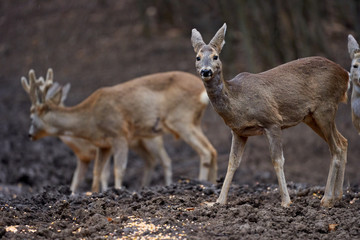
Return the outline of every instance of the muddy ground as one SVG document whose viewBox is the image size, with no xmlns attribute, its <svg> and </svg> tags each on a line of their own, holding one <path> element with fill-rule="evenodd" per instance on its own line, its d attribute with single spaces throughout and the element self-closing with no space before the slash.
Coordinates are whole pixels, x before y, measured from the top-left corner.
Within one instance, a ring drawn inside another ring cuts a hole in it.
<svg viewBox="0 0 360 240">
<path fill-rule="evenodd" d="M 211 205 L 217 199 L 226 170 L 230 143 L 230 132 L 209 105 L 203 120 L 203 130 L 219 153 L 219 177 L 217 185 L 197 181 L 199 160 L 195 152 L 181 141 L 166 136 L 166 148 L 173 161 L 174 185 L 164 186 L 162 170 L 158 165 L 150 187 L 139 189 L 143 161 L 131 152 L 123 190 L 110 189 L 104 193 L 90 194 L 91 170 L 87 175 L 78 195 L 70 195 L 69 187 L 76 162 L 74 154 L 57 138 L 46 138 L 32 143 L 27 137 L 30 101 L 20 85 L 20 78 L 32 68 L 40 75 L 45 75 L 47 68 L 53 67 L 56 81 L 73 84 L 66 105 L 77 104 L 97 88 L 116 84 L 141 75 L 170 70 L 180 70 L 194 73 L 194 55 L 189 39 L 190 29 L 181 29 L 159 24 L 150 24 L 150 36 L 144 36 L 136 1 L 76 1 L 70 4 L 62 1 L 0 1 L 0 213 L 0 239 L 115 239 L 119 238 L 202 239 L 360 239 L 360 173 L 360 139 L 351 123 L 349 105 L 341 104 L 336 119 L 339 131 L 349 140 L 348 159 L 345 176 L 343 200 L 331 209 L 325 209 L 320 206 L 330 162 L 330 155 L 326 144 L 306 126 L 300 125 L 284 131 L 285 174 L 287 179 L 292 204 L 288 209 L 281 208 L 275 173 L 271 164 L 266 140 L 262 136 L 250 138 L 242 163 L 234 178 L 227 206 Z M 350 64 L 346 47 L 347 35 L 351 29 L 325 37 L 333 41 L 335 61 L 347 69 Z M 239 58 L 232 63 L 237 71 L 247 71 L 241 68 L 243 59 Z M 214 33 L 223 20 L 219 19 L 219 25 L 206 29 Z M 233 45 L 236 51 L 241 55 L 241 49 Z M 233 76 L 237 72 L 229 72 L 224 75 Z"/>
<path fill-rule="evenodd" d="M 358 188 L 349 189 L 345 192 L 343 201 L 331 209 L 324 209 L 319 207 L 319 201 L 324 189 L 320 187 L 311 187 L 303 185 L 289 184 L 290 195 L 293 201 L 290 208 L 284 209 L 279 204 L 279 194 L 275 185 L 265 184 L 241 185 L 234 185 L 231 191 L 229 202 L 226 206 L 217 205 L 209 206 L 216 198 L 219 193 L 219 185 L 216 186 L 189 180 L 180 180 L 176 184 L 166 187 L 161 186 L 146 188 L 136 192 L 125 190 L 109 190 L 101 194 L 71 196 L 68 187 L 47 187 L 42 192 L 6 201 L 1 201 L 2 226 L 1 233 L 4 238 L 25 239 L 133 239 L 137 238 L 176 239 L 329 239 L 358 239 L 360 232 L 360 209 Z"/>
</svg>

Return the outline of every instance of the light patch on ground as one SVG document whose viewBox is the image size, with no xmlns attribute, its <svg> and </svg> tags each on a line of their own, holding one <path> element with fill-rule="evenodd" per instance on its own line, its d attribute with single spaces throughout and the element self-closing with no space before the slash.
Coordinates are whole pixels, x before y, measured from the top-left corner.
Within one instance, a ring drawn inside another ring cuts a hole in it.
<svg viewBox="0 0 360 240">
<path fill-rule="evenodd" d="M 126 236 L 122 236 L 119 240 L 132 239 L 170 239 L 185 239 L 186 235 L 184 231 L 180 232 L 175 226 L 172 226 L 165 224 L 162 226 L 158 226 L 151 223 L 148 223 L 142 219 L 138 218 L 134 216 L 129 216 L 129 220 L 126 224 L 123 229 L 129 231 L 129 232 Z M 168 233 L 167 234 L 161 232 L 165 230 L 170 230 L 172 231 Z M 147 234 L 143 236 L 144 232 L 145 233 Z"/>
<path fill-rule="evenodd" d="M 35 227 L 27 225 L 26 225 L 22 227 L 21 226 L 21 230 L 19 230 L 19 225 L 11 225 L 13 226 L 8 226 L 5 228 L 6 232 L 19 233 L 17 232 L 22 233 L 33 233 L 37 231 Z"/>
</svg>

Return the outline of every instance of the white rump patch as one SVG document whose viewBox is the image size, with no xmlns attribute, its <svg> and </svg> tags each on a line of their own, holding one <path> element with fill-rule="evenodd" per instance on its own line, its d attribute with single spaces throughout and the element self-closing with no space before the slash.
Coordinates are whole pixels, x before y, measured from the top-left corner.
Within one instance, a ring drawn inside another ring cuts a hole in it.
<svg viewBox="0 0 360 240">
<path fill-rule="evenodd" d="M 348 82 L 348 91 L 350 89 L 351 85 L 351 75 L 349 71 L 348 73 L 349 77 Z"/>
<path fill-rule="evenodd" d="M 203 91 L 200 96 L 200 102 L 206 105 L 209 103 L 209 98 L 206 91 Z"/>
</svg>

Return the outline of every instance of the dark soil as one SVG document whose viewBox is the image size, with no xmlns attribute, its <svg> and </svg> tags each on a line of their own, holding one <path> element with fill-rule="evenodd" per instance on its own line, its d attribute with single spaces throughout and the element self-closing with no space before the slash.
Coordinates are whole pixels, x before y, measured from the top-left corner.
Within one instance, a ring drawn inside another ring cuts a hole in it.
<svg viewBox="0 0 360 240">
<path fill-rule="evenodd" d="M 68 187 L 47 187 L 40 193 L 19 197 L 8 201 L 4 200 L 0 201 L 2 220 L 0 233 L 4 238 L 25 239 L 89 239 L 146 238 L 169 239 L 238 239 L 243 237 L 247 239 L 357 239 L 360 235 L 360 203 L 358 189 L 349 189 L 345 192 L 343 201 L 330 210 L 319 207 L 320 198 L 323 193 L 323 188 L 294 184 L 289 184 L 290 195 L 293 201 L 291 208 L 282 208 L 279 203 L 279 194 L 275 185 L 264 184 L 244 185 L 234 185 L 231 191 L 229 202 L 226 206 L 219 205 L 209 206 L 209 203 L 214 202 L 219 192 L 219 186 L 188 180 L 181 180 L 171 186 L 146 188 L 136 192 L 112 189 L 100 194 L 71 196 Z"/>
<path fill-rule="evenodd" d="M 162 170 L 159 165 L 149 188 L 139 189 L 143 163 L 135 154 L 131 153 L 122 191 L 111 189 L 103 193 L 88 194 L 92 178 L 90 170 L 81 188 L 81 193 L 71 196 L 69 187 L 76 163 L 74 154 L 57 138 L 47 138 L 32 142 L 27 138 L 30 102 L 20 83 L 20 78 L 32 68 L 40 75 L 45 75 L 47 68 L 53 67 L 56 81 L 73 84 L 66 104 L 75 105 L 99 87 L 113 85 L 142 75 L 169 70 L 180 70 L 194 73 L 194 55 L 190 41 L 190 29 L 180 29 L 160 24 L 151 25 L 150 36 L 144 34 L 136 1 L 79 1 L 21 1 L 5 0 L 0 2 L 0 217 L 0 238 L 7 239 L 115 239 L 119 238 L 200 239 L 360 239 L 360 176 L 358 172 L 360 168 L 360 139 L 351 123 L 349 104 L 340 104 L 337 116 L 337 128 L 349 141 L 348 160 L 344 184 L 344 195 L 342 201 L 330 209 L 320 208 L 320 200 L 323 194 L 330 162 L 330 156 L 327 145 L 306 126 L 300 125 L 284 131 L 285 172 L 292 204 L 289 208 L 282 208 L 275 174 L 269 156 L 267 142 L 263 136 L 254 137 L 249 140 L 243 161 L 234 178 L 227 206 L 211 205 L 218 197 L 227 166 L 227 160 L 230 147 L 230 132 L 210 106 L 207 110 L 203 120 L 203 130 L 219 153 L 219 180 L 217 185 L 196 181 L 199 163 L 198 156 L 192 149 L 182 142 L 166 136 L 166 148 L 173 161 L 174 185 L 164 187 Z M 346 45 L 348 31 L 325 36 L 337 48 L 333 50 L 338 59 L 332 59 L 346 68 L 350 65 Z M 237 71 L 225 73 L 231 76 L 247 69 L 241 69 L 243 59 L 239 58 L 229 68 Z M 241 49 L 233 44 L 232 49 L 241 57 Z M 214 33 L 220 25 L 205 30 Z"/>
</svg>

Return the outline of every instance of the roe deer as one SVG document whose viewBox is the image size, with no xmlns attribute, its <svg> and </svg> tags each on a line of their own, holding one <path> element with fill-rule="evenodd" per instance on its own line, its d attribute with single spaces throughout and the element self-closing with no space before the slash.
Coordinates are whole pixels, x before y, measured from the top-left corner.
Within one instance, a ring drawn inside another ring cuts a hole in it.
<svg viewBox="0 0 360 240">
<path fill-rule="evenodd" d="M 287 188 L 283 169 L 284 161 L 282 143 L 282 129 L 294 126 L 302 122 L 306 123 L 321 137 L 326 141 L 330 149 L 332 159 L 324 196 L 321 201 L 322 206 L 332 206 L 336 200 L 341 200 L 347 151 L 347 141 L 337 130 L 334 121 L 339 102 L 346 102 L 349 77 L 347 72 L 338 65 L 322 57 L 312 57 L 296 60 L 279 66 L 259 74 L 241 73 L 230 80 L 224 80 L 221 63 L 219 55 L 225 42 L 226 23 L 224 24 L 213 37 L 209 44 L 205 44 L 200 33 L 196 29 L 192 30 L 191 42 L 196 54 L 196 69 L 202 79 L 211 102 L 215 110 L 232 130 L 232 143 L 227 172 L 220 195 L 216 202 L 226 204 L 227 196 L 233 176 L 241 161 L 247 139 L 251 136 L 264 134 L 269 141 L 271 158 L 277 176 L 281 198 L 281 206 L 288 207 L 291 203 Z"/>
<path fill-rule="evenodd" d="M 216 180 L 217 166 L 216 151 L 202 132 L 200 122 L 207 103 L 206 92 L 199 79 L 192 74 L 181 72 L 175 72 L 159 73 L 137 78 L 131 81 L 111 87 L 100 88 L 78 105 L 71 107 L 60 106 L 63 88 L 59 87 L 46 90 L 50 84 L 42 84 L 40 80 L 36 79 L 33 69 L 29 74 L 30 84 L 22 77 L 22 84 L 29 94 L 32 103 L 31 112 L 31 126 L 28 135 L 34 140 L 47 136 L 70 136 L 87 140 L 97 148 L 94 169 L 92 191 L 99 191 L 99 182 L 104 165 L 110 156 L 114 156 L 115 187 L 120 189 L 125 171 L 129 146 L 140 139 L 144 142 L 150 139 L 169 133 L 181 138 L 193 148 L 200 156 L 201 163 L 199 176 L 199 180 L 209 180 L 213 182 Z M 158 147 L 151 144 L 152 149 Z M 161 148 L 155 151 L 161 153 Z"/>
<path fill-rule="evenodd" d="M 142 179 L 141 186 L 147 186 L 150 182 L 151 176 L 158 158 L 164 169 L 165 181 L 166 185 L 170 185 L 172 181 L 171 161 L 164 148 L 162 136 L 152 138 L 140 139 L 131 141 L 130 146 L 132 150 L 145 160 L 145 167 Z M 95 159 L 97 147 L 87 140 L 70 136 L 59 136 L 60 139 L 73 151 L 77 158 L 77 165 L 72 180 L 71 187 L 72 195 L 76 192 L 79 185 L 82 182 L 84 178 L 90 162 Z M 39 83 L 39 90 L 42 96 L 46 96 L 47 92 L 53 85 L 53 73 L 52 69 L 48 69 L 46 81 L 41 77 L 36 81 Z M 62 99 L 58 102 L 53 95 L 49 100 L 56 104 L 63 106 L 70 89 L 70 84 L 66 84 L 62 89 L 61 94 L 55 97 Z M 110 174 L 109 161 L 107 161 L 101 174 L 101 188 L 103 191 L 107 189 L 108 183 L 108 179 Z M 29 85 L 27 83 L 25 78 L 22 80 L 23 86 L 26 92 L 30 93 Z M 35 77 L 30 72 L 29 73 L 29 77 Z M 55 82 L 55 86 L 59 85 Z"/>
<path fill-rule="evenodd" d="M 350 56 L 352 60 L 350 72 L 350 78 L 353 85 L 351 100 L 352 118 L 353 125 L 354 125 L 360 135 L 360 49 L 358 44 L 354 37 L 350 34 L 348 37 L 348 48 Z"/>
</svg>

